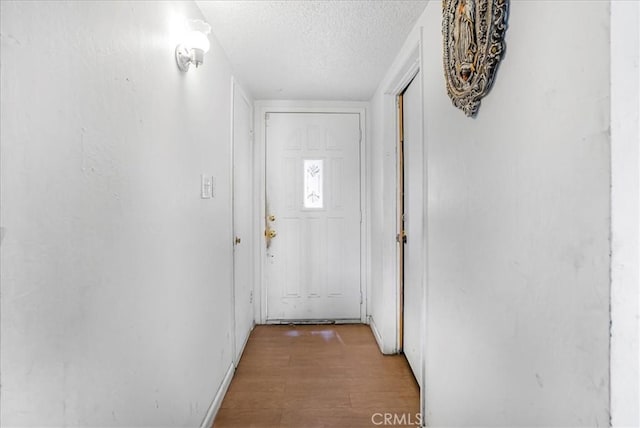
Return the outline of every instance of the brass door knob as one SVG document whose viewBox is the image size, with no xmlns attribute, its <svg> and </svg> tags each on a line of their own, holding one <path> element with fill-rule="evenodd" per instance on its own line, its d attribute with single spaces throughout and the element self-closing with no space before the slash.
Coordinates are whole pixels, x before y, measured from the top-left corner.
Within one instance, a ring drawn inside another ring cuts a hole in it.
<svg viewBox="0 0 640 428">
<path fill-rule="evenodd" d="M 277 236 L 277 232 L 273 229 L 269 229 L 268 232 L 268 236 L 269 238 L 273 238 Z"/>
<path fill-rule="evenodd" d="M 268 219 L 270 222 L 274 222 L 276 219 L 275 215 L 270 215 L 269 214 Z"/>
</svg>

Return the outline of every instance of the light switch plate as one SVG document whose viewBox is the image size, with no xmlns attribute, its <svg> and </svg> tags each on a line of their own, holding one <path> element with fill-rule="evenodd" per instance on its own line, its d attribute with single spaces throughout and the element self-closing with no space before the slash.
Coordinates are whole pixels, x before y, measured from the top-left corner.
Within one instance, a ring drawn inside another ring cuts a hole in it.
<svg viewBox="0 0 640 428">
<path fill-rule="evenodd" d="M 201 177 L 201 198 L 203 199 L 207 199 L 212 198 L 212 187 L 213 189 L 212 181 L 212 177 L 208 175 L 202 174 Z"/>
</svg>

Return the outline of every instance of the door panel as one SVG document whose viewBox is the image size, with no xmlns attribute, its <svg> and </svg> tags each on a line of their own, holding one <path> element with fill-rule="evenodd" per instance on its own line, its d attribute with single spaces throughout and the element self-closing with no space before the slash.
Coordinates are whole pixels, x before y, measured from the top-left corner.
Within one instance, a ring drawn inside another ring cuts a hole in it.
<svg viewBox="0 0 640 428">
<path fill-rule="evenodd" d="M 252 207 L 252 116 L 250 103 L 235 84 L 234 89 L 233 131 L 233 224 L 235 240 L 234 245 L 234 280 L 235 354 L 236 362 L 247 338 L 253 322 L 253 258 Z"/>
<path fill-rule="evenodd" d="M 337 319 L 360 319 L 360 114 L 297 113 L 269 113 L 266 122 L 266 184 L 267 218 L 264 226 L 277 234 L 272 238 L 266 237 L 267 255 L 265 274 L 267 301 L 267 321 Z"/>
<path fill-rule="evenodd" d="M 404 251 L 404 270 L 403 351 L 417 379 L 420 383 L 420 348 L 421 344 L 420 335 L 422 291 L 422 268 L 423 264 L 422 249 L 423 227 L 423 145 L 420 139 L 421 129 L 420 86 L 419 74 L 408 87 L 402 97 L 403 103 L 404 168 L 404 228 L 407 236 Z"/>
</svg>

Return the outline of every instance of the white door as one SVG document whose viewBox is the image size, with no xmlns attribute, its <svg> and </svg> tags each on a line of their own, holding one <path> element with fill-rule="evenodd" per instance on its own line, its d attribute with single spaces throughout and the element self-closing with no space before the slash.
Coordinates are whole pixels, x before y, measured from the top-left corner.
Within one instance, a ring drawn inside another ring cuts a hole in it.
<svg viewBox="0 0 640 428">
<path fill-rule="evenodd" d="M 418 382 L 420 382 L 420 348 L 421 344 L 420 335 L 422 296 L 422 270 L 423 266 L 422 247 L 423 221 L 423 144 L 421 137 L 420 79 L 418 75 L 407 88 L 402 98 L 403 102 L 404 171 L 404 228 L 406 232 L 406 242 L 404 250 L 404 270 L 403 351 L 409 363 Z"/>
<path fill-rule="evenodd" d="M 233 124 L 233 218 L 234 240 L 234 310 L 235 332 L 235 348 L 234 357 L 237 363 L 253 323 L 253 263 L 252 244 L 253 235 L 252 230 L 252 167 L 252 111 L 250 103 L 238 86 L 234 83 Z"/>
<path fill-rule="evenodd" d="M 275 237 L 266 236 L 266 321 L 323 320 L 359 320 L 361 299 L 360 276 L 360 136 L 360 114 L 302 113 L 266 113 L 266 233 L 275 233 Z"/>
</svg>

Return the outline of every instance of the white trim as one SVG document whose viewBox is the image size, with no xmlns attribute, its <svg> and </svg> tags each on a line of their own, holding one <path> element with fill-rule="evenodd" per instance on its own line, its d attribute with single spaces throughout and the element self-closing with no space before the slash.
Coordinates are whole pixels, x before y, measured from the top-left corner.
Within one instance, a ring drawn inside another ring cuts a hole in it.
<svg viewBox="0 0 640 428">
<path fill-rule="evenodd" d="M 364 322 L 367 323 L 372 310 L 372 303 L 371 299 L 372 293 L 372 275 L 371 262 L 372 258 L 371 231 L 372 225 L 371 221 L 372 205 L 372 176 L 373 172 L 372 163 L 372 156 L 373 150 L 369 150 L 366 146 L 364 156 L 361 160 L 363 163 L 365 177 L 363 193 L 365 199 L 365 203 L 363 207 L 363 221 L 366 225 L 365 234 L 363 270 L 365 270 L 363 278 L 365 282 L 363 298 L 364 302 L 363 308 L 364 312 Z M 363 127 L 363 136 L 368 142 L 371 135 L 371 124 L 368 119 Z M 371 110 L 368 106 L 365 118 L 371 114 Z"/>
<path fill-rule="evenodd" d="M 230 121 L 229 146 L 230 150 L 229 159 L 230 164 L 229 173 L 229 178 L 230 188 L 229 195 L 230 217 L 230 224 L 228 241 L 231 251 L 231 307 L 231 316 L 232 336 L 231 340 L 232 348 L 232 360 L 235 364 L 236 354 L 236 319 L 235 302 L 236 298 L 235 293 L 235 252 L 234 243 L 235 223 L 234 194 L 235 190 L 234 173 L 234 164 L 235 148 L 234 144 L 235 100 L 235 77 L 231 75 L 230 84 Z"/>
<path fill-rule="evenodd" d="M 384 347 L 382 337 L 376 325 L 372 316 L 370 316 L 369 319 L 369 325 L 371 329 L 375 339 L 377 343 L 381 353 L 385 354 L 384 349 Z"/>
<path fill-rule="evenodd" d="M 386 88 L 384 94 L 389 96 L 395 97 L 404 91 L 404 90 L 419 71 L 421 63 L 421 42 L 419 39 L 414 41 L 414 45 L 410 52 L 402 58 L 397 60 L 398 64 L 400 64 L 397 71 L 389 80 L 385 86 Z"/>
<path fill-rule="evenodd" d="M 362 109 L 359 115 L 360 137 L 360 157 L 359 161 L 360 165 L 360 210 L 361 214 L 360 233 L 360 288 L 361 294 L 360 311 L 361 315 L 360 320 L 362 323 L 366 323 L 368 314 L 368 275 L 367 277 L 369 254 L 368 250 L 369 226 L 368 194 L 369 184 L 368 186 L 369 169 L 367 159 L 368 152 L 367 147 L 367 107 Z"/>
<path fill-rule="evenodd" d="M 265 165 L 266 149 L 265 115 L 269 113 L 342 113 L 359 114 L 361 131 L 360 160 L 361 197 L 360 204 L 362 214 L 361 231 L 360 260 L 361 270 L 360 287 L 362 295 L 362 301 L 360 305 L 361 322 L 365 323 L 367 318 L 367 284 L 366 265 L 367 253 L 366 246 L 369 241 L 369 233 L 366 208 L 367 200 L 366 193 L 368 189 L 367 174 L 368 170 L 366 144 L 367 133 L 366 118 L 369 103 L 363 102 L 330 101 L 268 100 L 255 102 L 254 128 L 257 132 L 255 141 L 260 143 L 260 147 L 256 147 L 256 162 L 255 166 L 256 182 L 256 192 L 259 206 L 257 222 L 259 233 L 256 235 L 262 237 L 263 221 L 266 216 L 265 207 L 265 193 L 264 189 L 266 169 Z M 258 272 L 260 294 L 256 294 L 256 304 L 259 308 L 259 316 L 256 316 L 256 323 L 266 324 L 267 305 L 266 298 L 266 281 L 264 277 L 266 258 L 266 247 L 260 238 Z"/>
<path fill-rule="evenodd" d="M 419 45 L 418 43 L 408 56 L 400 70 L 395 77 L 385 93 L 387 95 L 397 96 L 405 90 L 412 80 L 417 74 L 421 68 L 421 59 Z"/>
<path fill-rule="evenodd" d="M 264 161 L 265 157 L 264 146 L 262 136 L 264 132 L 260 125 L 262 115 L 257 110 L 256 102 L 253 103 L 253 132 L 252 137 L 253 183 L 253 206 L 252 211 L 254 218 L 253 230 L 254 262 L 253 304 L 254 306 L 254 324 L 263 324 L 262 311 L 262 288 L 264 267 L 263 263 L 264 235 L 263 237 L 264 217 Z"/>
<path fill-rule="evenodd" d="M 237 360 L 235 361 L 234 362 L 234 367 L 237 368 L 244 352 L 249 339 L 251 333 L 255 327 L 255 321 L 251 326 L 244 339 L 241 347 L 237 356 Z"/>
<path fill-rule="evenodd" d="M 255 143 L 254 148 L 255 152 L 254 163 L 255 190 L 254 191 L 257 202 L 256 217 L 256 236 L 259 243 L 257 246 L 258 257 L 255 264 L 257 273 L 256 292 L 254 296 L 254 307 L 256 308 L 255 319 L 257 323 L 264 324 L 266 319 L 266 301 L 263 297 L 265 282 L 264 274 L 265 270 L 266 249 L 263 232 L 265 224 L 265 220 L 266 215 L 265 208 L 265 178 L 266 170 L 265 166 L 266 152 L 266 147 L 265 140 L 266 136 L 265 127 L 265 109 L 260 106 L 262 102 L 259 101 L 254 104 L 254 121 Z"/>
<path fill-rule="evenodd" d="M 209 428 L 212 426 L 216 416 L 220 408 L 225 395 L 229 387 L 235 372 L 234 364 L 231 364 L 228 369 L 222 383 L 218 389 L 214 398 L 201 424 L 201 428 Z"/>
</svg>

